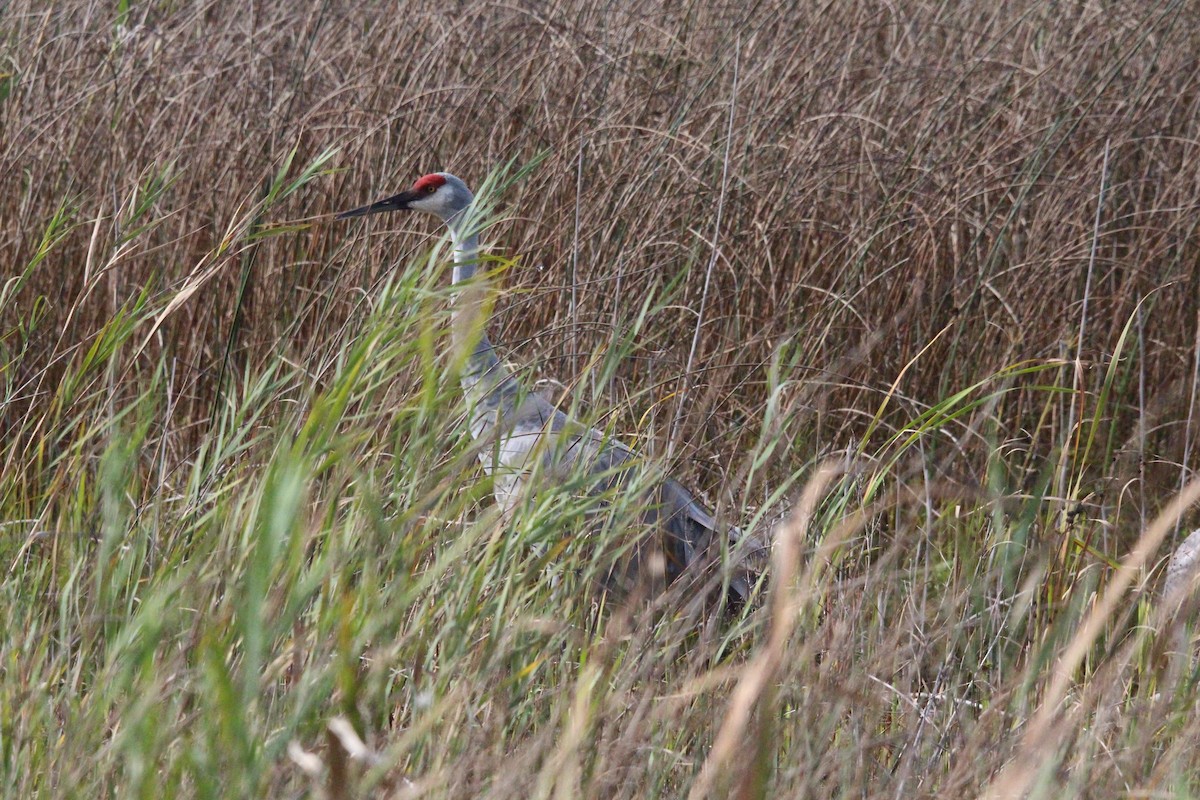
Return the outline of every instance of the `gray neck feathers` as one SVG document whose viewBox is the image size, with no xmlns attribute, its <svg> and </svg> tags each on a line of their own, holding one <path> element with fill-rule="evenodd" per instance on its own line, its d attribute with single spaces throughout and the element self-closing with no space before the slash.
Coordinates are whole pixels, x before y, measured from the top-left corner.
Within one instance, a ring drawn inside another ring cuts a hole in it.
<svg viewBox="0 0 1200 800">
<path fill-rule="evenodd" d="M 479 257 L 479 243 L 478 226 L 474 204 L 472 203 L 444 220 L 452 239 L 454 267 L 453 279 L 455 284 L 467 280 L 475 275 Z"/>
<path fill-rule="evenodd" d="M 453 280 L 455 284 L 475 276 L 479 255 L 478 250 L 478 234 L 474 233 L 460 238 L 455 230 L 451 227 L 451 233 L 454 244 L 453 256 L 454 264 Z"/>
<path fill-rule="evenodd" d="M 479 256 L 478 233 L 472 229 L 476 227 L 464 212 L 446 221 L 453 241 L 453 280 L 455 284 L 470 281 L 460 291 L 455 299 L 452 314 L 452 327 L 454 347 L 457 354 L 470 347 L 461 375 L 461 383 L 469 404 L 476 406 L 473 413 L 494 415 L 498 412 L 505 413 L 515 404 L 517 386 L 515 380 L 501 364 L 486 334 L 486 278 L 471 281 L 476 275 Z"/>
</svg>

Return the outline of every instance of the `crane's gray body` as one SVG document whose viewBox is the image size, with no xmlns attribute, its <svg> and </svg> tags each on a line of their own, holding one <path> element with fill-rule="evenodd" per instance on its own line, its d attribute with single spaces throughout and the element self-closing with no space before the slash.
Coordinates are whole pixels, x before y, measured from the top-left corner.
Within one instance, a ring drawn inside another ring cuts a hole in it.
<svg viewBox="0 0 1200 800">
<path fill-rule="evenodd" d="M 703 559 L 720 559 L 720 541 L 713 536 L 719 529 L 715 517 L 686 489 L 671 477 L 641 474 L 651 468 L 632 449 L 597 429 L 584 427 L 539 395 L 524 393 L 516 380 L 493 356 L 488 345 L 470 356 L 461 382 L 469 404 L 470 432 L 480 445 L 479 460 L 492 477 L 496 501 L 506 509 L 518 504 L 526 479 L 535 472 L 541 480 L 567 482 L 586 475 L 587 489 L 595 495 L 625 490 L 640 492 L 640 521 L 650 529 L 657 528 L 664 534 L 643 544 L 661 548 L 662 578 L 670 584 Z M 615 584 L 654 577 L 638 574 L 647 562 L 643 547 L 635 547 L 630 554 L 630 565 L 609 582 Z M 745 602 L 751 590 L 749 575 L 737 570 L 729 581 L 735 602 Z M 739 528 L 731 527 L 726 530 L 729 548 L 744 538 Z"/>
<path fill-rule="evenodd" d="M 499 360 L 483 328 L 481 288 L 474 279 L 479 256 L 471 192 L 461 180 L 446 172 L 420 179 L 411 191 L 341 215 L 355 216 L 393 208 L 418 210 L 437 215 L 447 224 L 454 246 L 454 283 L 467 285 L 454 302 L 453 323 L 455 345 L 470 349 L 459 377 L 468 407 L 470 430 L 479 447 L 479 460 L 492 477 L 497 501 L 506 510 L 516 506 L 525 482 L 534 473 L 544 480 L 564 482 L 585 475 L 588 490 L 595 494 L 624 490 L 640 492 L 641 522 L 661 533 L 656 543 L 663 557 L 662 576 L 669 583 L 691 569 L 699 575 L 702 566 L 720 558 L 721 550 L 760 551 L 763 545 L 745 538 L 738 527 L 726 529 L 723 549 L 717 522 L 709 510 L 675 480 L 667 476 L 646 476 L 649 468 L 634 451 L 599 430 L 582 426 L 541 396 L 527 392 Z M 744 567 L 731 570 L 728 599 L 739 605 L 750 596 L 753 573 Z M 633 577 L 649 559 L 643 557 L 644 548 L 638 547 L 622 577 Z M 433 191 L 422 185 L 432 177 L 442 180 Z"/>
</svg>

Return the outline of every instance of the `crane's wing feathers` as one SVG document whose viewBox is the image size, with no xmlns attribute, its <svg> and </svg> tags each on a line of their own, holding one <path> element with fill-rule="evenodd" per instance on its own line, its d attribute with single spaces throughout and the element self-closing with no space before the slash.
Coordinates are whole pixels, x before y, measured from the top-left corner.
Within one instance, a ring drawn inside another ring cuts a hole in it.
<svg viewBox="0 0 1200 800">
<path fill-rule="evenodd" d="M 756 541 L 747 541 L 741 530 L 732 526 L 722 532 L 711 512 L 690 492 L 670 476 L 646 476 L 640 468 L 652 469 L 635 451 L 601 431 L 581 425 L 539 395 L 529 395 L 510 405 L 490 403 L 474 416 L 472 427 L 478 439 L 495 431 L 494 446 L 479 455 L 485 466 L 493 475 L 499 501 L 509 507 L 516 502 L 520 488 L 535 463 L 529 459 L 538 458 L 543 476 L 566 480 L 583 475 L 591 479 L 590 491 L 598 493 L 639 488 L 646 492 L 646 507 L 642 515 L 644 522 L 657 525 L 664 534 L 662 541 L 668 582 L 679 577 L 690 568 L 695 571 L 721 559 L 722 537 L 734 554 L 734 570 L 730 580 L 731 599 L 740 604 L 748 600 L 755 571 L 743 564 L 746 551 L 756 552 L 762 548 Z"/>
</svg>

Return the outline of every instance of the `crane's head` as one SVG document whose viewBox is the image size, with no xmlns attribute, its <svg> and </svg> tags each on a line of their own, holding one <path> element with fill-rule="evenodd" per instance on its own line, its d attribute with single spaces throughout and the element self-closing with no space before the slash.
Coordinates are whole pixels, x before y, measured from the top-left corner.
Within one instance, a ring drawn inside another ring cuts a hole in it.
<svg viewBox="0 0 1200 800">
<path fill-rule="evenodd" d="M 373 203 L 338 214 L 336 219 L 342 219 L 389 211 L 410 210 L 430 213 L 448 222 L 469 206 L 473 199 L 471 191 L 463 181 L 450 173 L 440 172 L 426 175 L 418 179 L 409 190 Z"/>
</svg>

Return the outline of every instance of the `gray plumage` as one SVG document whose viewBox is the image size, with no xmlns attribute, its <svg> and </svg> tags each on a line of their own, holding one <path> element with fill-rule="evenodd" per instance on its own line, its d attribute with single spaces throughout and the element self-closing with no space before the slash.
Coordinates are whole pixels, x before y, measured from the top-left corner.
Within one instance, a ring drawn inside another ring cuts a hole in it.
<svg viewBox="0 0 1200 800">
<path fill-rule="evenodd" d="M 479 257 L 476 211 L 473 195 L 464 182 L 447 172 L 423 176 L 406 192 L 338 215 L 343 218 L 394 210 L 415 210 L 433 214 L 446 223 L 454 245 L 454 283 L 467 283 L 453 303 L 452 336 L 457 353 L 471 348 L 459 378 L 467 403 L 471 435 L 480 445 L 479 460 L 492 477 L 497 502 L 510 510 L 519 499 L 522 484 L 537 467 L 543 480 L 565 481 L 582 473 L 591 479 L 590 492 L 599 493 L 634 490 L 644 493 L 641 521 L 659 529 L 662 560 L 646 559 L 645 547 L 635 548 L 630 571 L 642 570 L 645 564 L 659 564 L 668 583 L 691 571 L 699 577 L 704 566 L 721 557 L 721 532 L 711 512 L 678 482 L 668 476 L 646 481 L 638 471 L 647 468 L 634 451 L 596 429 L 584 427 L 540 396 L 523 391 L 516 378 L 501 364 L 484 330 L 482 286 L 474 278 Z M 749 568 L 735 567 L 729 583 L 728 600 L 737 607 L 748 600 L 755 577 Z M 739 557 L 764 549 L 733 526 L 724 531 L 724 545 Z"/>
<path fill-rule="evenodd" d="M 1196 529 L 1176 546 L 1167 563 L 1165 580 L 1162 591 L 1162 597 L 1168 598 L 1190 584 L 1200 567 L 1200 529 Z"/>
</svg>

